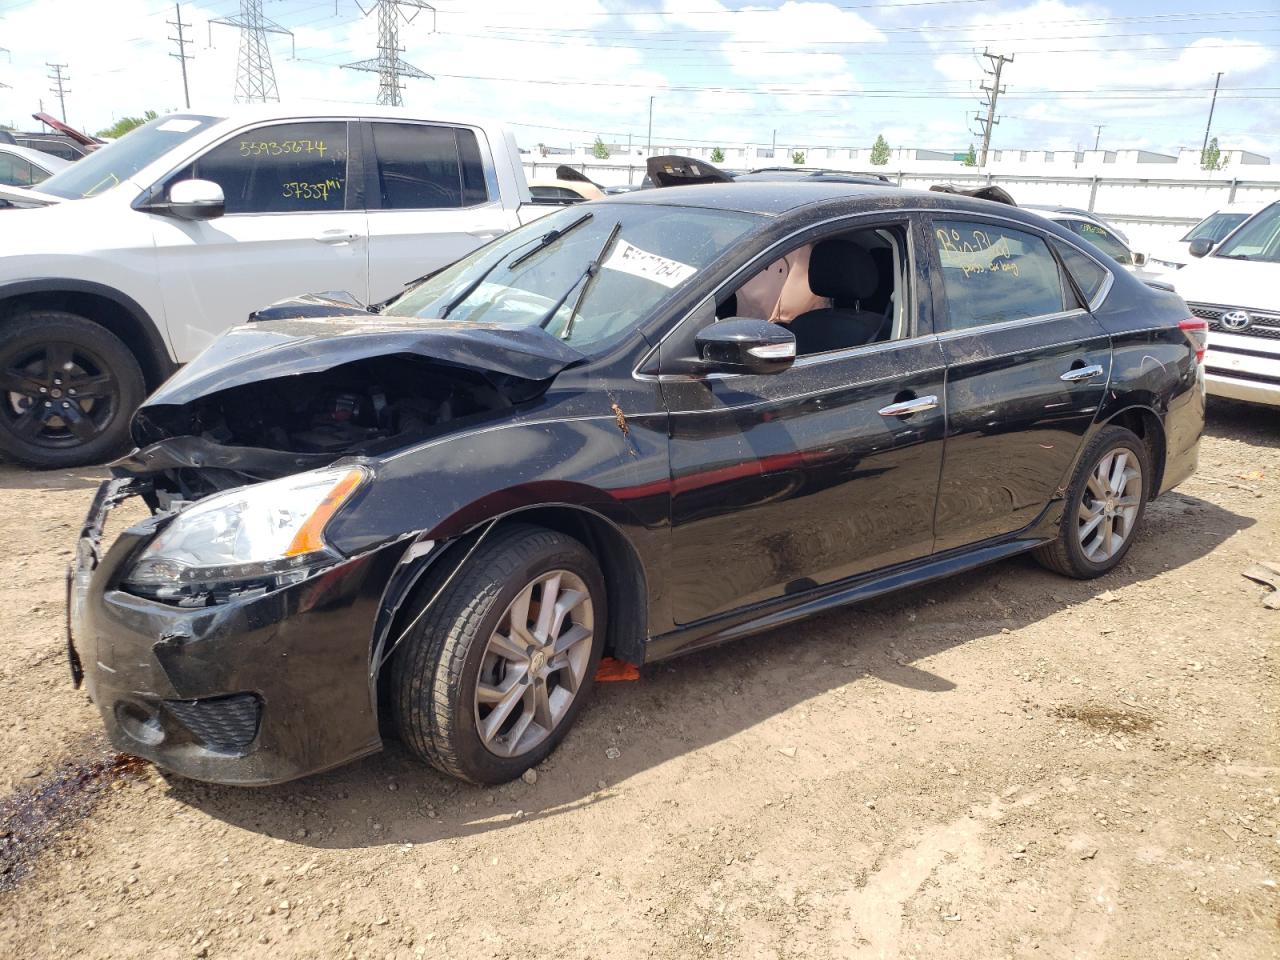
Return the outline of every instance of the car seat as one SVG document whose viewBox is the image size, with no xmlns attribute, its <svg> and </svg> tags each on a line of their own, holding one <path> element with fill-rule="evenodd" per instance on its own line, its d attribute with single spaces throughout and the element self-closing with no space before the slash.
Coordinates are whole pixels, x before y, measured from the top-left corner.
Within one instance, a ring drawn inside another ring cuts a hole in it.
<svg viewBox="0 0 1280 960">
<path fill-rule="evenodd" d="M 809 286 L 815 295 L 831 298 L 832 307 L 809 311 L 798 316 L 791 322 L 790 328 L 796 339 L 798 356 L 859 346 L 874 341 L 884 327 L 885 313 L 863 308 L 863 301 L 869 302 L 880 287 L 880 273 L 872 256 L 862 247 L 848 240 L 833 237 L 814 245 L 809 266 Z"/>
</svg>

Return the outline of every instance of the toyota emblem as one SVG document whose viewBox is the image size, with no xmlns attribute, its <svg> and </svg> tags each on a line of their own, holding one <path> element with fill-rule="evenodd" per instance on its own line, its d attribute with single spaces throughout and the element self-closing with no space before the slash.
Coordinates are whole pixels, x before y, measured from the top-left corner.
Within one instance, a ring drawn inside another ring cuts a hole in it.
<svg viewBox="0 0 1280 960">
<path fill-rule="evenodd" d="M 1248 329 L 1252 322 L 1252 318 L 1248 312 L 1241 310 L 1235 310 L 1224 313 L 1221 318 L 1221 324 L 1224 329 L 1235 331 L 1242 331 Z"/>
</svg>

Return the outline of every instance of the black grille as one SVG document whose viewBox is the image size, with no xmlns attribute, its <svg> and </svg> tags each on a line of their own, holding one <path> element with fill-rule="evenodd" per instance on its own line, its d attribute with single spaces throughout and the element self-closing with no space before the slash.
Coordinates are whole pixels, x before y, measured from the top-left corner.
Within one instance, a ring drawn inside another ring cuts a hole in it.
<svg viewBox="0 0 1280 960">
<path fill-rule="evenodd" d="M 1224 328 L 1220 322 L 1221 315 L 1235 308 L 1229 307 L 1214 307 L 1196 304 L 1190 304 L 1192 314 L 1207 321 L 1210 330 L 1239 336 L 1249 336 L 1270 339 L 1280 340 L 1280 315 L 1248 311 L 1253 319 L 1252 325 L 1244 330 L 1232 330 Z"/>
<path fill-rule="evenodd" d="M 196 700 L 163 701 L 170 713 L 206 747 L 221 752 L 242 753 L 256 737 L 261 717 L 261 702 L 255 694 L 237 694 L 228 696 Z"/>
</svg>

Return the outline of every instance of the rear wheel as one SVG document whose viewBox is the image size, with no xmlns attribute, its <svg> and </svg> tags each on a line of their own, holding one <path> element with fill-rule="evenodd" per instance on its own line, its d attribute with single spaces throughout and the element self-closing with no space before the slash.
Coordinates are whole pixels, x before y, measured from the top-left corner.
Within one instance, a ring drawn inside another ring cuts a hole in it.
<svg viewBox="0 0 1280 960">
<path fill-rule="evenodd" d="M 498 531 L 484 542 L 404 640 L 392 667 L 393 706 L 402 738 L 414 753 L 443 771 L 472 782 L 497 783 L 513 779 L 548 755 L 564 736 L 589 695 L 602 648 L 607 610 L 603 577 L 591 553 L 576 539 L 542 528 L 520 525 Z M 426 603 L 438 592 L 441 578 L 427 581 L 419 591 L 418 604 Z"/>
<path fill-rule="evenodd" d="M 128 442 L 130 417 L 145 395 L 145 384 L 137 361 L 126 345 L 107 329 L 81 316 L 56 310 L 38 310 L 20 314 L 0 325 L 0 452 L 27 465 L 46 468 L 76 466 L 99 462 L 119 452 Z"/>
<path fill-rule="evenodd" d="M 1115 426 L 1106 426 L 1096 435 L 1084 452 L 1068 490 L 1058 537 L 1055 541 L 1037 549 L 1033 555 L 1045 566 L 1064 575 L 1082 579 L 1094 578 L 1111 570 L 1121 561 L 1131 546 L 1145 511 L 1150 473 L 1149 453 L 1143 441 L 1129 430 Z"/>
</svg>

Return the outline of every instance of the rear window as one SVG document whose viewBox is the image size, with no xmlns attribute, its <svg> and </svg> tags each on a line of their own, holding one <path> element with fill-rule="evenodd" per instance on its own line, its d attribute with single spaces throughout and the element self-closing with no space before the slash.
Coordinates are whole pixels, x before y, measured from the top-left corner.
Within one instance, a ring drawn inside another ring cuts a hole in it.
<svg viewBox="0 0 1280 960">
<path fill-rule="evenodd" d="M 1058 313 L 1065 309 L 1066 297 L 1058 265 L 1044 240 L 1034 234 L 990 223 L 953 220 L 934 220 L 934 235 L 941 263 L 950 330 Z"/>
</svg>

